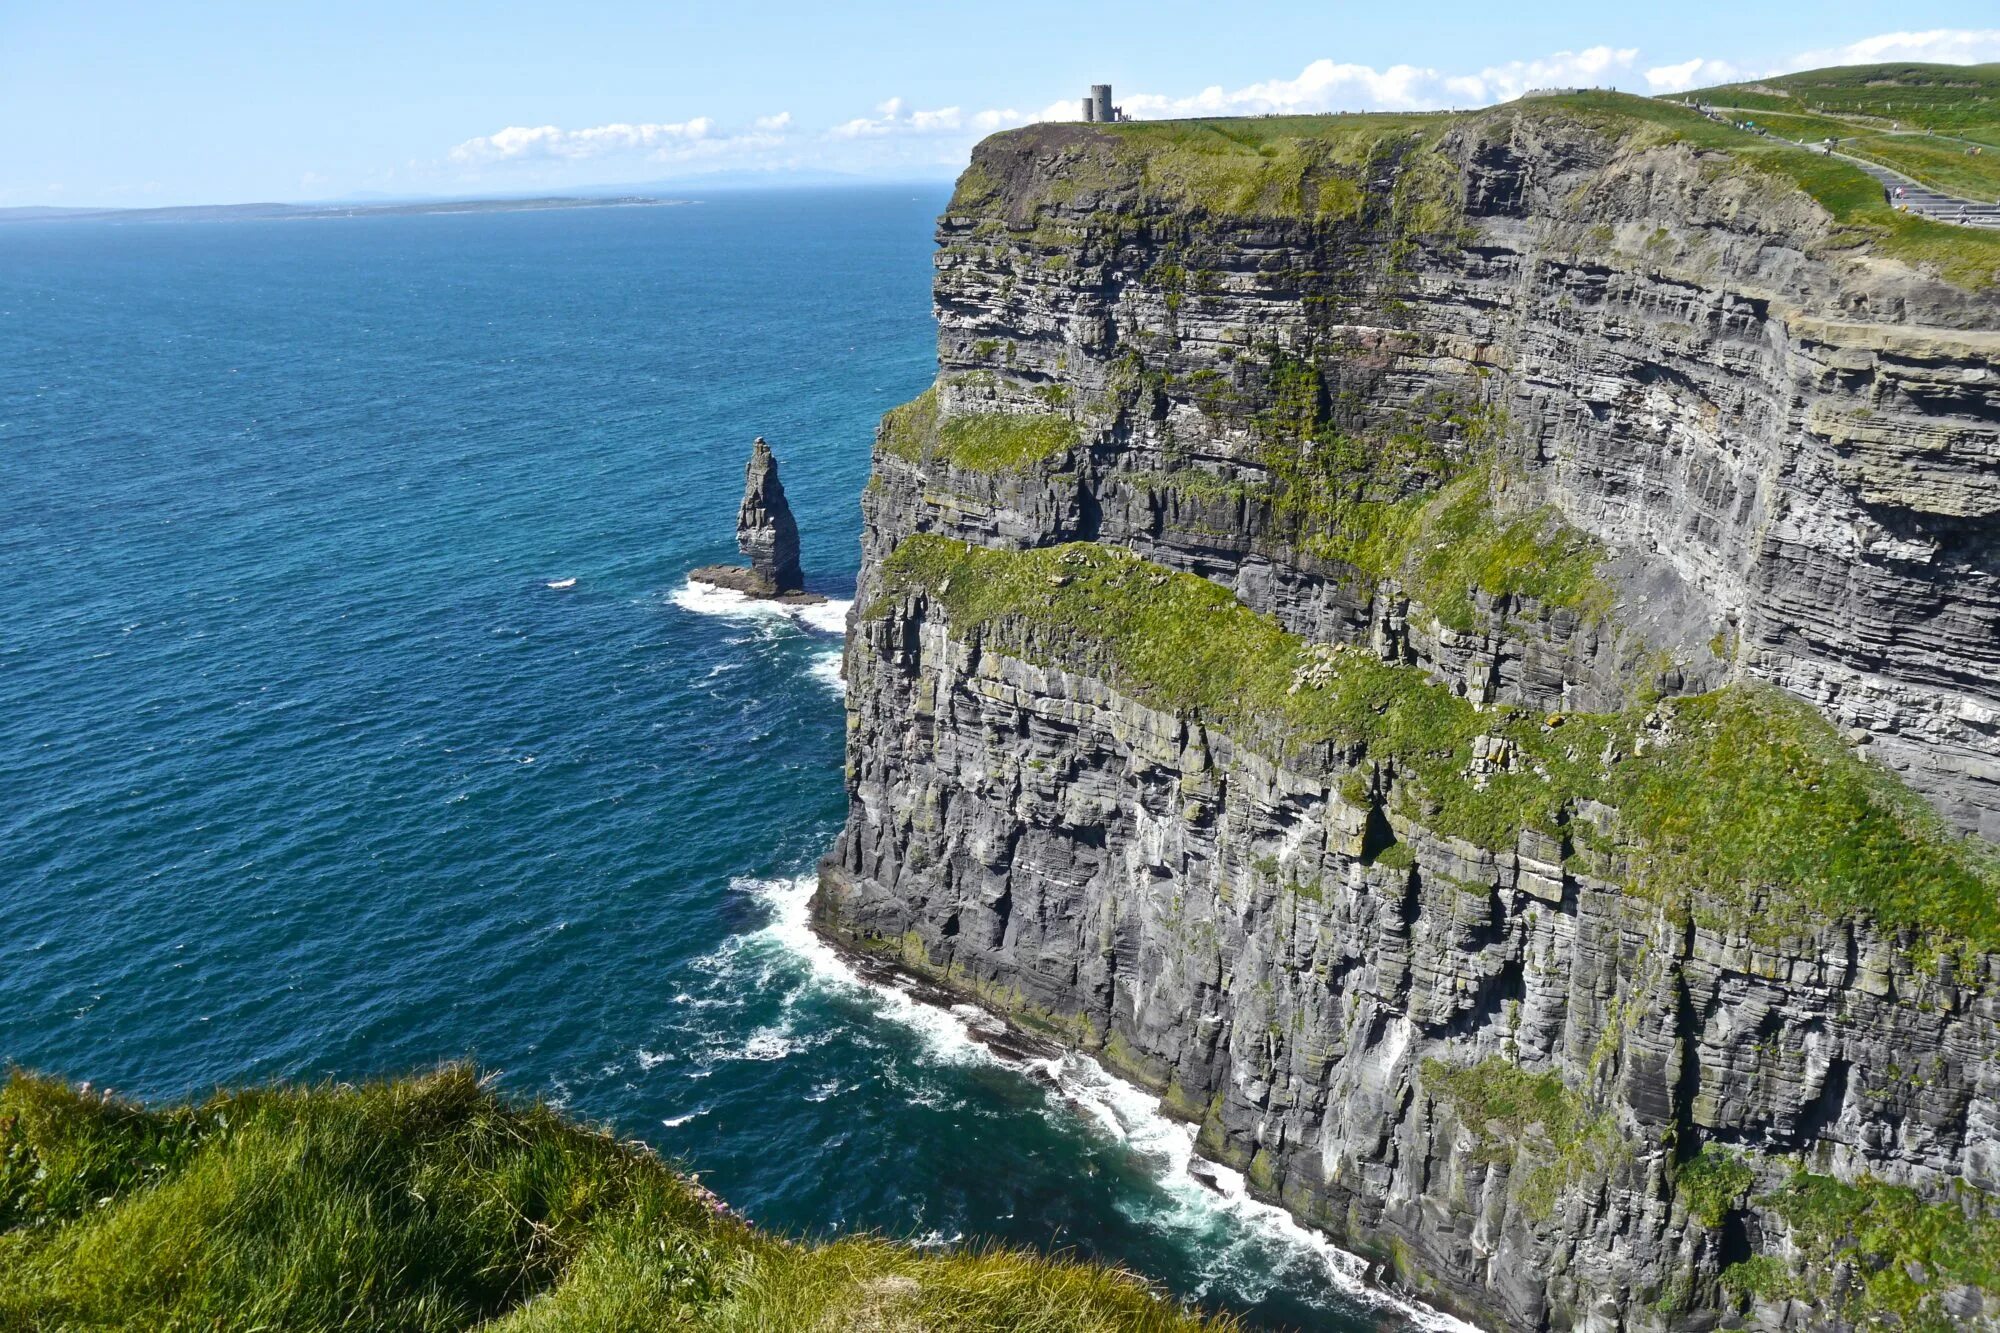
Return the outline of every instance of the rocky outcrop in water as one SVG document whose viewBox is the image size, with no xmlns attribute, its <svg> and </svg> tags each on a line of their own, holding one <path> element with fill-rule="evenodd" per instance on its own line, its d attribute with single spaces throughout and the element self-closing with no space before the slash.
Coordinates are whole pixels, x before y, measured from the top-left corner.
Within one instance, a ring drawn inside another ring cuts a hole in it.
<svg viewBox="0 0 2000 1333">
<path fill-rule="evenodd" d="M 777 459 L 761 435 L 754 442 L 738 516 L 737 539 L 741 553 L 751 561 L 750 567 L 710 566 L 694 570 L 690 578 L 757 597 L 792 602 L 825 600 L 804 592 L 797 527 L 779 479 Z"/>
<path fill-rule="evenodd" d="M 829 936 L 925 975 L 1156 1089 L 1251 1186 L 1436 1301 L 1497 1328 L 2000 1327 L 2000 921 L 1989 841 L 2000 825 L 2000 299 L 1853 230 L 1791 184 L 1586 97 L 1451 119 L 1029 129 L 982 144 L 938 233 L 939 382 L 884 422 L 864 503 L 864 566 L 847 656 L 850 816 L 815 903 Z"/>
</svg>

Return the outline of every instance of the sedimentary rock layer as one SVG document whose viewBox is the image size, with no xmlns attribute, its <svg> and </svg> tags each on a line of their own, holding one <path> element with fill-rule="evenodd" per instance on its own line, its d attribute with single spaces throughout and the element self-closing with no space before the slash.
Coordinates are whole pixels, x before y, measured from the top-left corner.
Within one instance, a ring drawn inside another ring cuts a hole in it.
<svg viewBox="0 0 2000 1333">
<path fill-rule="evenodd" d="M 1031 129 L 982 144 L 938 233 L 939 378 L 933 391 L 885 421 L 867 494 L 860 604 L 847 655 L 851 814 L 817 900 L 822 927 L 1099 1053 L 1200 1125 L 1204 1150 L 1244 1167 L 1257 1188 L 1441 1302 L 1502 1328 L 1828 1327 L 1886 1312 L 1913 1325 L 2000 1320 L 2000 992 L 1987 847 L 1963 844 L 1899 784 L 1974 837 L 2000 834 L 2000 302 L 1960 269 L 1941 276 L 1841 221 L 1793 182 L 1586 98 L 1458 117 Z M 1224 630 L 1279 664 L 1222 698 L 1185 671 Z M 1664 772 L 1717 822 L 1711 846 L 1660 795 Z M 1105 575 L 1095 550 L 1141 558 Z M 1234 595 L 1204 603 L 1187 575 Z"/>
</svg>

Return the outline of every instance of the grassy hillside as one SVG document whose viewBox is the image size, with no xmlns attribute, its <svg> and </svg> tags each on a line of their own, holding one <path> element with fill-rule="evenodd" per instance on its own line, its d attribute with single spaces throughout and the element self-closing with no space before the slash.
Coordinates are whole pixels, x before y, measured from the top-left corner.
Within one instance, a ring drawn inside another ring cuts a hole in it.
<svg viewBox="0 0 2000 1333">
<path fill-rule="evenodd" d="M 1957 133 L 1971 127 L 2000 125 L 2000 64 L 1964 65 L 1892 63 L 1819 69 L 1699 90 L 1691 95 L 1708 102 L 1772 111 L 1818 111 L 1840 116 L 1899 122 L 1909 127 Z"/>
<path fill-rule="evenodd" d="M 1792 139 L 1839 138 L 1841 150 L 1882 163 L 1945 192 L 1991 201 L 2000 197 L 2000 64 L 1973 66 L 1889 64 L 1815 70 L 1746 83 L 1717 86 L 1686 94 L 1718 107 L 1732 108 L 1774 133 Z"/>
<path fill-rule="evenodd" d="M 875 1237 L 800 1245 L 753 1228 L 643 1148 L 496 1097 L 464 1066 L 425 1076 L 353 1087 L 279 1088 L 220 1094 L 200 1103 L 151 1110 L 17 1072 L 0 1092 L 0 1330 L 193 1330 L 236 1329 L 523 1333 L 638 1330 L 1190 1330 L 1232 1326 L 1187 1315 L 1129 1276 L 1089 1264 L 1011 1251 L 920 1252 Z"/>
</svg>

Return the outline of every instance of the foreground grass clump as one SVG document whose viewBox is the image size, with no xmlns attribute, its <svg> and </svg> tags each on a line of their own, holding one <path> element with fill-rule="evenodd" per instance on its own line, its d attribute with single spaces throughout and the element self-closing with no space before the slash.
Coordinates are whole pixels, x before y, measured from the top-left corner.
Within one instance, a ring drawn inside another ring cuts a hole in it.
<svg viewBox="0 0 2000 1333">
<path fill-rule="evenodd" d="M 0 1092 L 0 1328 L 394 1330 L 418 1333 L 447 1330 L 866 1329 L 1190 1330 L 1212 1326 L 1158 1299 L 1132 1277 L 1092 1265 L 1008 1251 L 929 1254 L 870 1237 L 805 1247 L 764 1233 L 733 1217 L 646 1150 L 492 1095 L 468 1068 L 450 1067 L 429 1076 L 349 1087 L 287 1088 L 216 1095 L 203 1103 L 153 1111 L 17 1072 Z"/>
<path fill-rule="evenodd" d="M 1509 848 L 1530 827 L 1604 850 L 1632 887 L 1713 924 L 1739 924 L 1764 937 L 1853 917 L 1980 949 L 2000 948 L 2000 871 L 1975 845 L 1955 837 L 1890 775 L 1854 756 L 1812 708 L 1769 687 L 1737 686 L 1693 698 L 1637 703 L 1620 713 L 1567 715 L 1556 725 L 1538 711 L 1475 707 L 1412 667 L 1386 663 L 1365 650 L 1308 644 L 1205 579 L 1166 570 L 1118 548 L 1082 543 L 1022 552 L 994 551 L 923 533 L 906 539 L 884 565 L 886 597 L 925 593 L 962 635 L 976 632 L 1001 651 L 1094 674 L 1148 706 L 1194 716 L 1276 756 L 1330 743 L 1347 763 L 1384 763 L 1396 774 L 1392 816 L 1492 848 Z M 1621 812 L 1609 837 L 1574 817 L 1584 799 Z"/>
<path fill-rule="evenodd" d="M 1722 1275 L 1725 1286 L 1767 1300 L 1793 1299 L 1859 1327 L 1893 1327 L 1920 1333 L 1944 1333 L 1961 1326 L 1944 1303 L 1953 1288 L 1971 1287 L 1987 1293 L 2000 1291 L 2000 1199 L 1963 1187 L 1948 1199 L 1929 1203 L 1913 1190 L 1867 1178 L 1851 1183 L 1802 1171 L 1776 1193 L 1760 1201 L 1787 1223 L 1793 1258 L 1763 1254 L 1733 1266 Z"/>
<path fill-rule="evenodd" d="M 892 410 L 883 419 L 880 439 L 885 451 L 910 463 L 941 464 L 987 473 L 1018 470 L 1057 456 L 1077 445 L 1080 431 L 1070 418 L 1050 413 L 977 412 L 946 416 L 941 410 L 935 387 L 910 402 Z"/>
</svg>

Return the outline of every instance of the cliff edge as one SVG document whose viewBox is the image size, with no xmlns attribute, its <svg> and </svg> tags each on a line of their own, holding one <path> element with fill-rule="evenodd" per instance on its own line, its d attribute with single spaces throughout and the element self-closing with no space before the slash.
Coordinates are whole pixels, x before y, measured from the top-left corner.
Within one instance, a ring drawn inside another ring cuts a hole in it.
<svg viewBox="0 0 2000 1333">
<path fill-rule="evenodd" d="M 850 816 L 815 899 L 823 931 L 952 987 L 1157 1089 L 1253 1187 L 1438 1303 L 1500 1329 L 2000 1327 L 2000 383 L 2000 238 L 1893 213 L 1858 169 L 1649 100 L 1585 93 L 1460 114 L 1033 126 L 982 143 L 937 230 L 938 381 L 883 422 L 864 503 L 864 565 L 847 655 Z"/>
</svg>

